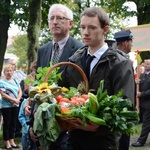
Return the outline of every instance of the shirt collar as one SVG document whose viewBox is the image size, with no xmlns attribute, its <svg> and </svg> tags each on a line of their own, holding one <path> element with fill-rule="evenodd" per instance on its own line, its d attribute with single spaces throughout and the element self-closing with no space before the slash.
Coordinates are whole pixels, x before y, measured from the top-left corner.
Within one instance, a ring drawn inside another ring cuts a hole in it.
<svg viewBox="0 0 150 150">
<path fill-rule="evenodd" d="M 60 51 L 62 48 L 63 50 L 63 48 L 68 40 L 69 39 L 69 35 L 66 36 L 66 37 L 61 40 L 57 42 L 59 46 Z M 53 46 L 55 42 L 56 43 L 53 39 L 52 43 L 53 41 Z"/>
<path fill-rule="evenodd" d="M 108 46 L 106 42 L 101 48 L 96 51 L 93 55 L 99 60 L 104 53 L 105 53 L 108 48 Z M 89 48 L 88 50 L 88 54 L 90 54 L 91 55 L 89 51 Z"/>
<path fill-rule="evenodd" d="M 149 74 L 150 72 L 150 71 L 145 71 L 145 74 Z"/>
</svg>

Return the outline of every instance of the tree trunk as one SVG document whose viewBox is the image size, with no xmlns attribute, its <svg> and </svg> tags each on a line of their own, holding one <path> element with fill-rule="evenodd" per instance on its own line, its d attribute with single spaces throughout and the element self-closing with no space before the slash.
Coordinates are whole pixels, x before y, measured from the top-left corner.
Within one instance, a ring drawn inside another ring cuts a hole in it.
<svg viewBox="0 0 150 150">
<path fill-rule="evenodd" d="M 28 67 L 29 69 L 29 67 L 32 61 L 33 62 L 36 58 L 36 54 L 39 44 L 39 39 L 41 23 L 41 10 L 42 0 L 29 0 L 29 23 L 27 31 L 28 41 L 28 54 L 27 52 L 28 58 L 28 62 L 29 62 Z"/>
<path fill-rule="evenodd" d="M 9 20 L 10 16 L 9 12 L 10 14 L 10 0 L 0 0 L 0 76 L 1 74 L 1 73 L 3 65 L 4 57 L 7 45 L 8 33 L 8 29 L 10 24 Z"/>
</svg>

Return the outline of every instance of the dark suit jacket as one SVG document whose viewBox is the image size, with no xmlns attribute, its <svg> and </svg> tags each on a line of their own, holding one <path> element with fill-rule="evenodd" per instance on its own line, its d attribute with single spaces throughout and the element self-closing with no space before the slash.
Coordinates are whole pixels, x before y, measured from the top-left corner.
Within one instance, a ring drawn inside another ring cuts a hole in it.
<svg viewBox="0 0 150 150">
<path fill-rule="evenodd" d="M 38 52 L 37 67 L 37 68 L 40 67 L 48 67 L 50 63 L 51 59 L 52 51 L 52 46 L 53 48 L 52 40 L 51 42 L 47 43 L 39 48 Z M 67 62 L 69 57 L 74 54 L 75 51 L 81 47 L 85 45 L 81 42 L 77 40 L 70 36 L 65 46 L 64 47 L 63 53 L 62 54 L 60 58 L 60 62 Z M 63 67 L 61 67 L 60 71 L 61 71 Z"/>
<path fill-rule="evenodd" d="M 150 74 L 149 74 L 145 76 L 145 74 L 141 74 L 140 79 L 141 79 L 139 87 L 140 89 L 141 94 L 140 101 L 140 107 L 141 107 L 145 109 L 150 109 Z"/>
</svg>

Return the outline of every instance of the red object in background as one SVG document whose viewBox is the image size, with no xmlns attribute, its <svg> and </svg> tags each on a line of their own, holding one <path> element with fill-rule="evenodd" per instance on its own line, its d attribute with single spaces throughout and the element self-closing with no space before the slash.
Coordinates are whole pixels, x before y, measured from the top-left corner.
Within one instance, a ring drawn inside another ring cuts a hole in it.
<svg viewBox="0 0 150 150">
<path fill-rule="evenodd" d="M 137 77 L 137 74 L 134 74 L 134 79 L 138 78 Z"/>
</svg>

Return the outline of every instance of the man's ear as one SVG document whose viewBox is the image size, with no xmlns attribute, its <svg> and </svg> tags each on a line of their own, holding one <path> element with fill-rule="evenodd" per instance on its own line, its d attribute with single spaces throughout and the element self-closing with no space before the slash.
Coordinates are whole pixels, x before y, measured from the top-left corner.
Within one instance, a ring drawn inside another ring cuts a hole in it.
<svg viewBox="0 0 150 150">
<path fill-rule="evenodd" d="M 71 20 L 69 22 L 70 28 L 73 26 L 74 22 L 75 21 Z"/>
<path fill-rule="evenodd" d="M 106 35 L 109 30 L 109 25 L 107 25 L 103 28 L 104 32 L 104 35 Z"/>
<path fill-rule="evenodd" d="M 125 47 L 129 46 L 128 45 L 128 41 L 127 40 L 125 41 L 124 42 Z"/>
</svg>

